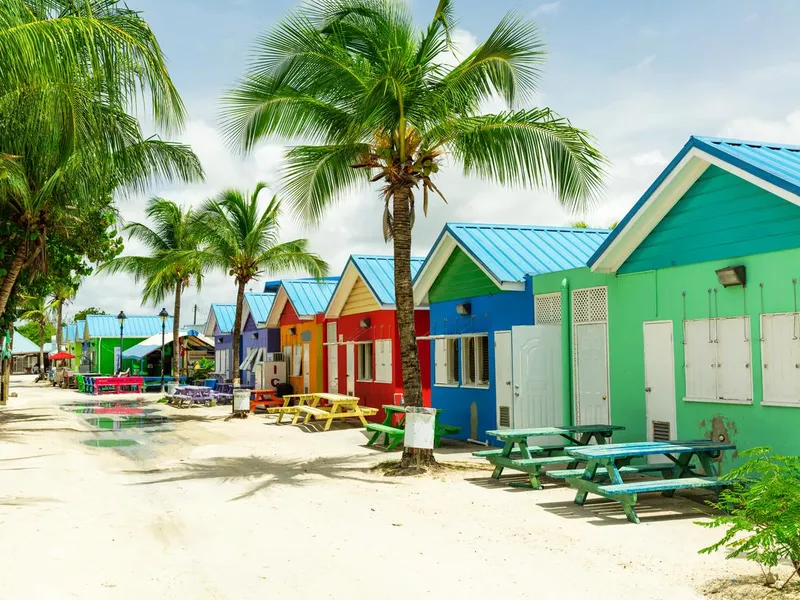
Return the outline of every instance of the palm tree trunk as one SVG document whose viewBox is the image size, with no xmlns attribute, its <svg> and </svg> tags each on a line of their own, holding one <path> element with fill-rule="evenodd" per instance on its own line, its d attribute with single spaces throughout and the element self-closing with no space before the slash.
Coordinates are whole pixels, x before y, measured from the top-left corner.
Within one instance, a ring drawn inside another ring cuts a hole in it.
<svg viewBox="0 0 800 600">
<path fill-rule="evenodd" d="M 26 248 L 25 243 L 20 242 L 18 246 L 14 257 L 11 263 L 0 287 L 0 316 L 4 314 L 5 310 L 13 288 L 25 262 Z"/>
<path fill-rule="evenodd" d="M 176 382 L 180 376 L 179 367 L 180 348 L 179 337 L 179 328 L 181 304 L 182 286 L 183 286 L 182 281 L 179 280 L 176 286 L 175 295 L 173 317 L 173 342 L 172 365 L 172 377 Z"/>
<path fill-rule="evenodd" d="M 62 337 L 63 315 L 63 305 L 64 301 L 59 299 L 57 303 L 57 316 L 56 337 L 57 345 L 56 352 L 61 351 L 62 347 L 63 338 Z"/>
<path fill-rule="evenodd" d="M 393 224 L 396 314 L 398 326 L 402 372 L 404 401 L 406 406 L 419 407 L 423 405 L 421 375 L 415 329 L 414 316 L 415 311 L 410 263 L 411 249 L 410 189 L 405 188 L 395 191 L 393 199 Z M 405 447 L 401 461 L 401 468 L 425 466 L 435 463 L 432 450 Z"/>
<path fill-rule="evenodd" d="M 233 338 L 232 342 L 233 346 L 232 376 L 234 387 L 239 387 L 240 383 L 240 374 L 239 370 L 240 358 L 240 350 L 239 348 L 241 336 L 241 323 L 243 308 L 245 288 L 246 282 L 242 281 L 238 281 L 235 319 L 233 327 Z"/>
<path fill-rule="evenodd" d="M 44 361 L 43 350 L 45 335 L 45 328 L 43 323 L 39 323 L 39 328 L 39 374 L 37 379 L 43 379 L 44 369 Z"/>
</svg>

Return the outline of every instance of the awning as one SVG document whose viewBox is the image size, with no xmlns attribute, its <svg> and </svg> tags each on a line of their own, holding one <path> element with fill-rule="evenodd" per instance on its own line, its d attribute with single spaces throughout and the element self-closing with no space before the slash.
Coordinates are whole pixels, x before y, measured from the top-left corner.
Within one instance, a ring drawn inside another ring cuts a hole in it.
<svg viewBox="0 0 800 600">
<path fill-rule="evenodd" d="M 122 352 L 122 357 L 126 359 L 141 359 L 156 351 L 161 349 L 162 343 L 162 334 L 157 334 Z M 203 335 L 192 335 L 187 332 L 179 332 L 179 341 L 183 338 L 187 338 L 186 343 L 190 349 L 213 349 L 214 345 L 213 340 Z M 171 344 L 173 340 L 172 332 L 164 334 L 163 342 L 165 346 Z"/>
</svg>

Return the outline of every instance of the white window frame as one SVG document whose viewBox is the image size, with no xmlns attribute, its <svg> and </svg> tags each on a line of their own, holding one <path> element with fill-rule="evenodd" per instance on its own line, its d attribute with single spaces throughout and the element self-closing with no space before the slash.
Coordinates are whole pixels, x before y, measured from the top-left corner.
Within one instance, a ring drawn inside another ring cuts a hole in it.
<svg viewBox="0 0 800 600">
<path fill-rule="evenodd" d="M 685 348 L 686 344 L 686 321 L 703 322 L 708 330 L 709 343 L 713 344 L 712 359 L 712 365 L 714 369 L 714 387 L 715 393 L 714 398 L 696 398 L 688 395 L 688 389 L 685 389 L 684 401 L 691 402 L 752 405 L 753 401 L 752 345 L 750 319 L 749 315 L 706 319 L 692 319 L 684 321 L 683 330 Z M 740 321 L 733 324 L 732 332 L 741 327 L 742 342 L 746 342 L 747 346 L 746 366 L 742 365 L 741 368 L 746 368 L 749 374 L 748 381 L 749 387 L 744 393 L 745 398 L 720 398 L 720 378 L 724 376 L 725 369 L 731 368 L 729 364 L 721 364 L 720 344 L 726 344 L 725 340 L 719 340 L 719 323 L 723 322 Z M 684 364 L 684 385 L 688 386 L 687 360 L 685 349 Z"/>
<path fill-rule="evenodd" d="M 292 364 L 291 377 L 303 377 L 303 344 L 295 344 L 292 348 Z"/>
<path fill-rule="evenodd" d="M 488 351 L 489 353 L 488 333 L 485 334 L 475 334 L 465 335 L 461 337 L 461 359 L 462 387 L 479 388 L 489 388 L 489 362 Z M 474 378 L 471 376 L 470 371 L 474 374 Z M 486 360 L 484 370 L 484 357 Z"/>
<path fill-rule="evenodd" d="M 359 382 L 373 382 L 375 371 L 375 344 L 371 341 L 366 342 L 361 342 L 357 344 L 357 354 L 356 358 L 357 366 L 356 380 Z M 367 358 L 367 350 L 369 355 Z"/>
<path fill-rule="evenodd" d="M 441 387 L 458 387 L 460 384 L 460 349 L 459 347 L 460 337 L 453 336 L 434 339 L 435 367 L 434 385 Z"/>
<path fill-rule="evenodd" d="M 393 370 L 392 355 L 393 347 L 391 339 L 380 339 L 375 341 L 374 354 L 375 352 L 375 364 L 374 381 L 377 383 L 393 383 Z"/>
</svg>

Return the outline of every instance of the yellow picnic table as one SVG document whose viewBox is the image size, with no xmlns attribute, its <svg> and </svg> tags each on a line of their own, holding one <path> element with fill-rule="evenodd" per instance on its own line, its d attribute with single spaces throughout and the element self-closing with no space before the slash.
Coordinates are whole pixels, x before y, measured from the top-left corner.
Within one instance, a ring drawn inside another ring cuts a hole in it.
<svg viewBox="0 0 800 600">
<path fill-rule="evenodd" d="M 367 423 L 365 417 L 377 414 L 377 409 L 359 405 L 359 398 L 336 393 L 311 393 L 309 394 L 293 394 L 284 396 L 284 402 L 283 406 L 268 408 L 269 412 L 278 415 L 277 424 L 281 423 L 284 415 L 294 415 L 292 423 L 297 424 L 302 416 L 303 423 L 307 423 L 312 417 L 318 420 L 327 420 L 323 431 L 328 431 L 334 419 L 358 418 L 365 427 Z M 319 406 L 324 402 L 326 406 Z M 296 399 L 296 404 L 292 404 Z"/>
</svg>

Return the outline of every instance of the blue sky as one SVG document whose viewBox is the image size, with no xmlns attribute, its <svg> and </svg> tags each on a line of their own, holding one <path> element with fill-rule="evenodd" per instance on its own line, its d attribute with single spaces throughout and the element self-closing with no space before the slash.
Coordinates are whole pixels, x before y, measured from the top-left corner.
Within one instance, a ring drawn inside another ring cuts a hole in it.
<svg viewBox="0 0 800 600">
<path fill-rule="evenodd" d="M 546 2 L 510 2 L 506 0 L 457 0 L 458 40 L 465 53 L 480 43 L 508 10 L 516 10 L 537 19 L 549 54 L 536 104 L 551 107 L 592 133 L 611 162 L 603 198 L 585 217 L 592 225 L 605 226 L 621 218 L 691 134 L 727 136 L 778 142 L 800 143 L 800 51 L 794 41 L 800 16 L 800 3 L 793 0 L 674 0 L 667 2 L 632 0 L 565 0 Z M 171 73 L 189 109 L 189 123 L 181 138 L 191 144 L 203 161 L 208 177 L 204 185 L 162 187 L 151 193 L 194 204 L 225 187 L 251 188 L 260 179 L 276 184 L 282 148 L 279 142 L 265 144 L 248 158 L 234 157 L 223 147 L 215 124 L 219 97 L 243 72 L 255 40 L 297 3 L 289 0 L 129 0 L 130 6 L 144 13 L 169 59 Z M 415 249 L 422 256 L 447 220 L 549 224 L 565 224 L 577 218 L 564 213 L 548 191 L 506 190 L 492 184 L 467 179 L 451 168 L 438 183 L 451 203 L 434 205 L 427 218 L 416 221 Z M 351 252 L 390 253 L 382 240 L 380 225 L 381 204 L 375 191 L 354 194 L 342 202 L 318 230 L 303 231 L 287 218 L 286 237 L 307 236 L 337 274 Z M 141 308 L 126 277 L 91 277 L 74 306 L 100 305 L 111 313 L 123 307 L 128 313 L 151 312 L 152 308 Z M 235 291 L 231 283 L 222 276 L 210 276 L 202 293 L 187 292 L 185 305 L 197 303 L 206 314 L 211 302 L 232 301 Z M 146 196 L 124 201 L 121 212 L 126 219 L 140 219 Z M 411 0 L 415 16 L 423 24 L 435 6 L 434 0 Z"/>
</svg>

